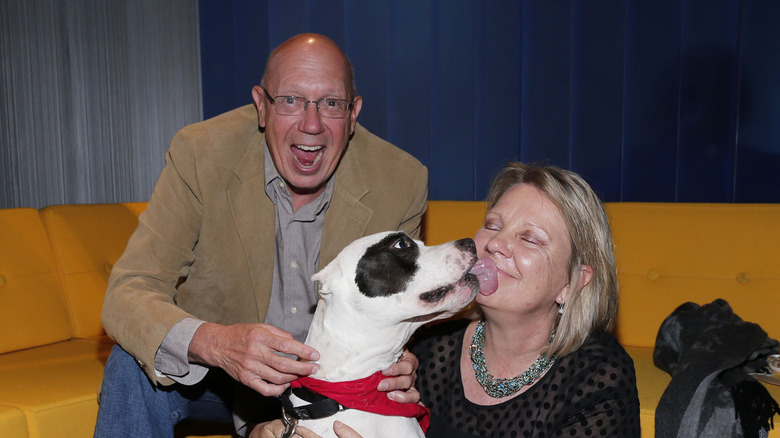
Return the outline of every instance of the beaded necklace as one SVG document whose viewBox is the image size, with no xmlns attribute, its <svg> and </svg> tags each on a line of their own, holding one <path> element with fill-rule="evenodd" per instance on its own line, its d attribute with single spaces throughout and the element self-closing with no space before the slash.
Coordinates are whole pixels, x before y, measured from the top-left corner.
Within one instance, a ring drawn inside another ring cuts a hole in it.
<svg viewBox="0 0 780 438">
<path fill-rule="evenodd" d="M 507 379 L 503 378 L 496 378 L 489 373 L 486 365 L 483 351 L 485 336 L 484 330 L 485 322 L 483 318 L 477 325 L 469 350 L 471 359 L 477 380 L 488 395 L 495 398 L 501 398 L 512 395 L 521 389 L 523 386 L 531 384 L 550 368 L 556 359 L 555 354 L 548 359 L 546 352 L 542 352 L 538 359 L 523 373 L 515 377 Z M 548 347 L 555 336 L 553 332 L 547 345 Z"/>
</svg>

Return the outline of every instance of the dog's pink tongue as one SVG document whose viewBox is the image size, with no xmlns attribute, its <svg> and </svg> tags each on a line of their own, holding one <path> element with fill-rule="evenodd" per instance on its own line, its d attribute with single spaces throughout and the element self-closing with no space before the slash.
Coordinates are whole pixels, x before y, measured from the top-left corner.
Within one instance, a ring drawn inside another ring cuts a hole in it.
<svg viewBox="0 0 780 438">
<path fill-rule="evenodd" d="M 469 273 L 476 275 L 479 280 L 480 292 L 483 295 L 489 295 L 496 292 L 498 285 L 496 264 L 490 259 L 479 259 Z"/>
</svg>

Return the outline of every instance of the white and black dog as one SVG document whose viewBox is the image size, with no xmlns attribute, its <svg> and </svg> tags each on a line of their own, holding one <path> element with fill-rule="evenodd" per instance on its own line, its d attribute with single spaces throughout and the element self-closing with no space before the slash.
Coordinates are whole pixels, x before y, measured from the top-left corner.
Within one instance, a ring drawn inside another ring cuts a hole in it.
<svg viewBox="0 0 780 438">
<path fill-rule="evenodd" d="M 380 371 L 389 367 L 399 359 L 407 342 L 415 330 L 425 323 L 451 316 L 471 302 L 480 289 L 477 277 L 470 272 L 477 261 L 476 247 L 472 239 L 464 239 L 436 246 L 427 246 L 402 232 L 385 232 L 364 237 L 347 246 L 334 260 L 311 278 L 319 283 L 320 298 L 306 342 L 321 353 L 319 372 L 309 378 L 299 379 L 283 400 L 288 431 L 296 421 L 324 437 L 334 437 L 332 426 L 336 418 L 366 437 L 423 437 L 424 413 L 420 404 L 402 404 L 390 401 L 385 394 L 376 392 L 376 385 L 382 377 Z"/>
</svg>

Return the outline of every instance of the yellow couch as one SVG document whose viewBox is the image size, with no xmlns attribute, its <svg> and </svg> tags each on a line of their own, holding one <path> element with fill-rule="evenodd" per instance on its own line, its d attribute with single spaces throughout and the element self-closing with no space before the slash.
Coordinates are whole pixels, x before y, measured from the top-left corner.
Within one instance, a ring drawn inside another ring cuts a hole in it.
<svg viewBox="0 0 780 438">
<path fill-rule="evenodd" d="M 96 396 L 106 358 L 112 345 L 100 326 L 100 311 L 110 268 L 121 254 L 145 203 L 52 206 L 39 210 L 21 208 L 0 210 L 0 371 L 0 434 L 3 438 L 88 437 L 92 435 L 97 409 Z M 780 292 L 780 250 L 775 236 L 780 228 L 780 205 L 614 203 L 607 206 L 613 225 L 622 298 L 616 334 L 635 361 L 641 406 L 643 437 L 653 437 L 655 408 L 670 378 L 666 373 L 654 367 L 651 356 L 656 334 L 663 319 L 682 302 L 693 301 L 702 304 L 724 297 L 743 319 L 759 323 L 773 338 L 780 338 L 780 319 L 774 316 L 772 293 Z M 430 245 L 473 235 L 482 222 L 485 206 L 483 202 L 431 201 L 423 225 L 423 239 Z M 768 385 L 773 396 L 780 402 L 779 387 Z M 773 431 L 769 437 L 780 437 L 780 432 Z"/>
<path fill-rule="evenodd" d="M 96 396 L 106 358 L 113 343 L 105 336 L 100 323 L 100 314 L 107 281 L 112 265 L 121 254 L 145 204 L 129 204 L 52 206 L 39 210 L 25 208 L 0 210 L 0 332 L 4 333 L 0 339 L 0 432 L 4 438 L 28 437 L 92 437 L 97 409 Z"/>
</svg>

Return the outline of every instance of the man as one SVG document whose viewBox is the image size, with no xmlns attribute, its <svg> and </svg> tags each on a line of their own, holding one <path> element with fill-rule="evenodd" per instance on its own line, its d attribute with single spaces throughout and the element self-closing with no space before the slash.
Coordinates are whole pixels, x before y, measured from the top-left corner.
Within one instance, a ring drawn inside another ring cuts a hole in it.
<svg viewBox="0 0 780 438">
<path fill-rule="evenodd" d="M 212 416 L 229 411 L 221 403 L 230 400 L 216 367 L 263 396 L 277 396 L 297 377 L 314 373 L 319 353 L 303 344 L 318 297 L 309 276 L 332 260 L 343 247 L 360 236 L 397 228 L 417 237 L 427 198 L 427 170 L 416 159 L 366 131 L 355 122 L 363 104 L 354 88 L 351 64 L 335 43 L 322 35 L 302 34 L 288 40 L 270 54 L 262 82 L 251 91 L 255 103 L 183 129 L 173 138 L 162 174 L 126 250 L 112 271 L 101 319 L 108 334 L 118 342 L 107 363 L 101 394 L 96 436 L 169 436 L 179 419 L 198 414 L 197 408 Z M 412 386 L 415 358 L 397 363 L 387 374 L 401 377 L 383 380 L 379 389 L 391 391 Z M 414 397 L 397 390 L 389 394 L 400 401 L 414 401 Z M 239 411 L 237 424 L 252 420 Z"/>
</svg>

